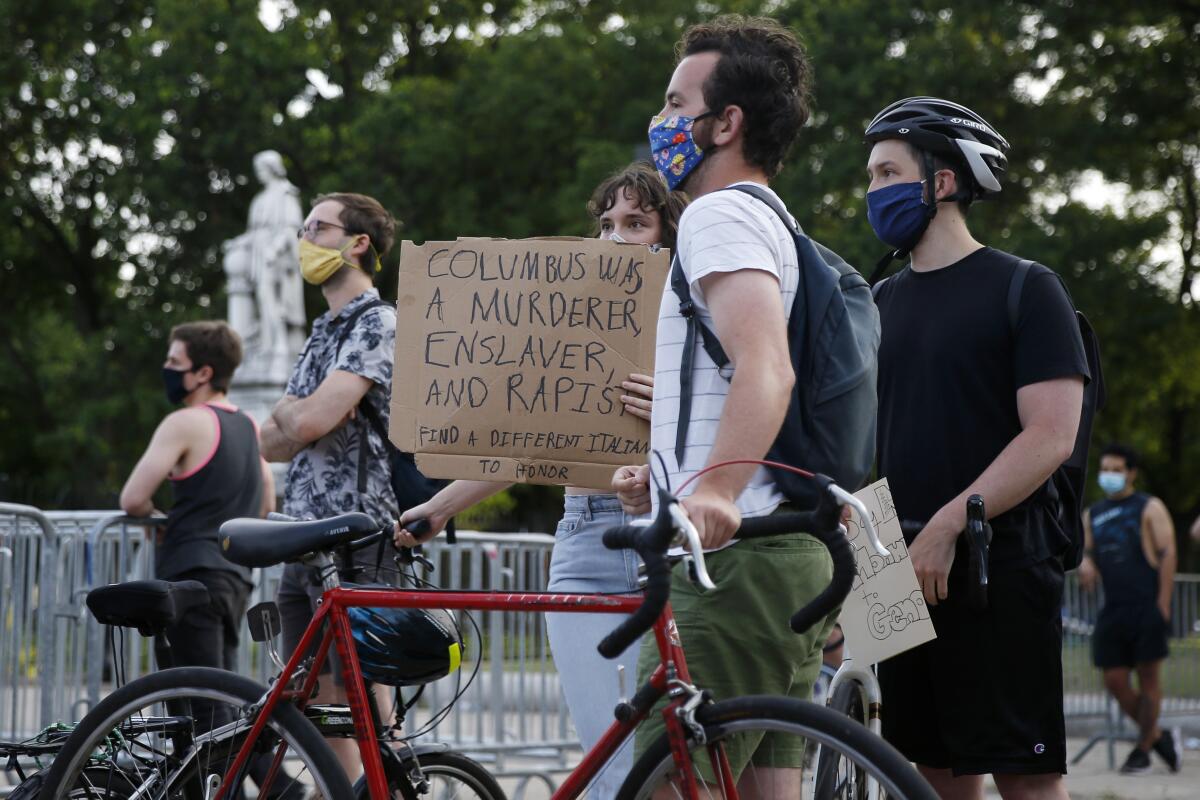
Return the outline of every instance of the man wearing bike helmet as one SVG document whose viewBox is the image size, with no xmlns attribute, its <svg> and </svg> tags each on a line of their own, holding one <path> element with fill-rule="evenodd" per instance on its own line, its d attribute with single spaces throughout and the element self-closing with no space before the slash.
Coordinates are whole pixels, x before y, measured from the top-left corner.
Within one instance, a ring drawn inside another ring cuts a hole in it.
<svg viewBox="0 0 1200 800">
<path fill-rule="evenodd" d="M 1020 259 L 975 241 L 965 220 L 970 203 L 1000 193 L 1009 144 L 986 120 L 962 105 L 931 97 L 913 97 L 890 104 L 868 125 L 868 218 L 878 237 L 911 263 L 875 288 L 883 328 L 879 364 L 878 465 L 890 483 L 898 512 L 905 519 L 928 521 L 907 545 L 939 638 L 880 664 L 879 677 L 887 705 L 883 735 L 915 763 L 943 798 L 983 798 L 983 775 L 991 772 L 1004 798 L 1064 798 L 1065 742 L 1062 697 L 1061 640 L 1062 567 L 1057 557 L 1065 550 L 1068 538 L 1038 500 L 1048 479 L 1073 451 L 1088 368 L 1073 307 L 1058 277 L 1046 269 L 1031 270 L 1022 288 L 1015 327 L 1008 315 L 1008 286 Z M 966 499 L 982 494 L 994 531 L 987 610 L 977 611 L 967 600 Z"/>
</svg>

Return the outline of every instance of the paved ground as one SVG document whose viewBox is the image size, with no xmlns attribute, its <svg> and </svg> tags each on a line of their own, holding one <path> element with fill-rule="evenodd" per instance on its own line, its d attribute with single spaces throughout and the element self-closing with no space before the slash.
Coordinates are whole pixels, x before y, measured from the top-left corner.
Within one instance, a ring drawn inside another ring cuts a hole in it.
<svg viewBox="0 0 1200 800">
<path fill-rule="evenodd" d="M 1072 800 L 1195 800 L 1200 797 L 1200 751 L 1185 749 L 1182 770 L 1176 774 L 1171 774 L 1161 760 L 1152 754 L 1153 769 L 1150 773 L 1138 776 L 1124 776 L 1108 769 L 1105 743 L 1101 743 L 1092 748 L 1079 765 L 1070 766 L 1066 781 Z M 1069 739 L 1068 752 L 1073 759 L 1087 741 L 1083 739 Z M 1130 749 L 1130 744 L 1116 743 L 1116 762 L 1119 767 Z M 989 787 L 988 799 L 1001 797 L 994 787 Z"/>
<path fill-rule="evenodd" d="M 1171 774 L 1157 756 L 1153 756 L 1153 769 L 1149 774 L 1138 776 L 1124 776 L 1108 769 L 1105 744 L 1101 742 L 1091 749 L 1079 765 L 1070 766 L 1066 781 L 1071 800 L 1200 800 L 1200 750 L 1184 750 L 1184 767 L 1179 774 Z M 553 789 L 542 779 L 508 777 L 499 781 L 512 800 L 547 800 Z M 1084 738 L 1070 738 L 1068 742 L 1068 753 L 1072 759 L 1088 741 Z M 1124 760 L 1130 745 L 1117 742 L 1115 755 L 1118 766 Z M 987 796 L 988 800 L 1001 798 L 989 779 Z M 560 782 L 564 776 L 562 772 L 556 772 L 551 779 Z"/>
</svg>

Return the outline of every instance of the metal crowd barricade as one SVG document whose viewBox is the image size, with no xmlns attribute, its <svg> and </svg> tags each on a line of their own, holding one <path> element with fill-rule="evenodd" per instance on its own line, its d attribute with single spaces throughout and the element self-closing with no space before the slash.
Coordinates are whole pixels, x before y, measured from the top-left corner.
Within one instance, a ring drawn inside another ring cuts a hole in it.
<svg viewBox="0 0 1200 800">
<path fill-rule="evenodd" d="M 1076 572 L 1067 576 L 1064 597 L 1063 615 L 1064 633 L 1063 660 L 1064 684 L 1064 710 L 1068 720 L 1091 718 L 1101 720 L 1101 728 L 1071 760 L 1076 764 L 1096 745 L 1104 741 L 1109 768 L 1116 767 L 1116 741 L 1133 741 L 1137 737 L 1104 686 L 1102 672 L 1092 664 L 1091 647 L 1095 623 L 1103 603 L 1103 590 L 1087 591 L 1080 584 Z M 1165 727 L 1170 727 L 1173 719 L 1186 718 L 1190 723 L 1200 716 L 1200 575 L 1182 574 L 1175 577 L 1170 626 L 1170 654 L 1163 665 L 1161 677 L 1163 700 L 1160 722 Z"/>
<path fill-rule="evenodd" d="M 55 527 L 39 509 L 25 505 L 0 503 L 0 739 L 18 739 L 52 722 L 55 688 L 54 675 L 39 668 L 41 664 L 54 662 L 56 656 L 52 619 L 45 609 L 54 605 L 58 587 L 53 562 L 58 540 Z"/>
<path fill-rule="evenodd" d="M 547 641 L 544 613 L 536 612 L 469 612 L 478 627 L 478 633 L 463 614 L 459 619 L 465 642 L 466 654 L 460 676 L 450 676 L 428 686 L 410 719 L 418 726 L 452 702 L 457 692 L 463 692 L 444 720 L 428 734 L 431 740 L 442 741 L 486 761 L 493 774 L 522 776 L 513 797 L 520 797 L 531 780 L 543 782 L 552 790 L 556 785 L 552 773 L 565 772 L 581 749 L 571 725 Z M 535 592 L 545 591 L 553 537 L 543 534 L 503 534 L 459 531 L 457 545 L 449 545 L 440 537 L 426 547 L 437 569 L 429 579 L 441 589 Z M 467 687 L 477 658 L 480 672 Z"/>
<path fill-rule="evenodd" d="M 147 520 L 133 519 L 113 511 L 41 512 L 28 506 L 0 506 L 0 739 L 29 737 L 53 722 L 79 719 L 113 687 L 118 676 L 128 681 L 154 669 L 152 642 L 131 631 L 118 631 L 115 663 L 104 631 L 86 610 L 85 596 L 96 585 L 153 577 L 154 540 L 146 535 Z M 522 776 L 521 786 L 535 780 L 552 785 L 551 773 L 566 769 L 572 754 L 579 751 L 549 652 L 542 613 L 473 612 L 480 634 L 463 618 L 467 657 L 461 673 L 429 686 L 410 717 L 410 730 L 449 705 L 449 712 L 427 736 L 478 755 L 498 774 Z M 553 537 L 541 534 L 486 534 L 462 531 L 457 546 L 446 545 L 441 538 L 427 547 L 438 569 L 429 579 L 440 588 L 507 591 L 545 591 Z M 237 671 L 265 684 L 275 671 L 264 645 L 252 641 L 244 628 Z M 250 605 L 275 598 L 282 566 L 255 572 Z M 465 686 L 478 656 L 482 666 L 470 686 Z M 451 706 L 460 686 L 466 690 Z"/>
</svg>

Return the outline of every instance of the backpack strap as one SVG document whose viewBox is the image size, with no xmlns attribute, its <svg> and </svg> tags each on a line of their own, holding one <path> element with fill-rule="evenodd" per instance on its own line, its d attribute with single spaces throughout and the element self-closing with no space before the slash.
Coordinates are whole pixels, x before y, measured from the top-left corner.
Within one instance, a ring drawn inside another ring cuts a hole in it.
<svg viewBox="0 0 1200 800">
<path fill-rule="evenodd" d="M 675 450 L 676 464 L 682 468 L 686 447 L 687 433 L 690 423 L 693 392 L 692 386 L 695 346 L 698 331 L 704 348 L 718 369 L 726 367 L 730 361 L 714 332 L 699 319 L 679 255 L 677 250 L 673 257 L 669 284 L 679 300 L 679 311 L 686 323 L 686 329 L 680 371 L 680 391 Z M 771 194 L 760 186 L 741 184 L 723 189 L 742 192 L 756 198 L 773 209 L 793 236 L 800 235 L 796 225 Z"/>
<path fill-rule="evenodd" d="M 685 321 L 686 331 L 683 346 L 680 376 L 680 392 L 675 453 L 676 463 L 682 468 L 685 453 L 687 433 L 690 423 L 693 392 L 692 383 L 696 339 L 698 330 L 704 346 L 709 355 L 719 368 L 726 366 L 730 361 L 715 335 L 698 317 L 687 280 L 682 268 L 678 252 L 673 257 L 670 280 L 671 287 L 679 300 L 679 312 Z"/>
<path fill-rule="evenodd" d="M 1010 332 L 1016 333 L 1019 320 L 1020 301 L 1026 279 L 1035 262 L 1027 259 L 1019 261 L 1010 279 L 1007 300 L 1007 310 Z"/>
<path fill-rule="evenodd" d="M 391 305 L 379 298 L 375 298 L 364 304 L 351 313 L 352 314 L 340 323 L 336 337 L 337 341 L 336 355 L 340 355 L 340 350 L 354 329 L 355 324 L 362 315 L 371 309 Z"/>
<path fill-rule="evenodd" d="M 336 337 L 337 345 L 335 353 L 335 364 L 341 349 L 353 331 L 358 319 L 368 311 L 388 304 L 380 298 L 374 298 L 353 311 L 346 319 L 340 322 Z M 367 460 L 369 452 L 366 429 L 362 433 L 362 444 L 358 449 L 357 478 L 357 491 L 360 498 L 360 510 L 362 509 L 361 500 L 367 490 Z M 378 419 L 363 395 L 356 409 L 378 433 L 383 429 Z M 381 437 L 386 449 L 392 446 L 386 434 L 382 432 Z"/>
</svg>

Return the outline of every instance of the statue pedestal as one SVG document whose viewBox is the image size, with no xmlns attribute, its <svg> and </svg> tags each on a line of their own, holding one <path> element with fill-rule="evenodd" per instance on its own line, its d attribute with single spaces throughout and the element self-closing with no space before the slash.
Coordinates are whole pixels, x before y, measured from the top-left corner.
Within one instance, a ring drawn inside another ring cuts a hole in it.
<svg viewBox="0 0 1200 800">
<path fill-rule="evenodd" d="M 261 428 L 269 418 L 274 405 L 283 397 L 287 383 L 256 380 L 248 374 L 247 379 L 239 381 L 240 370 L 235 376 L 228 395 L 229 401 L 254 419 Z M 282 501 L 288 463 L 270 463 L 274 479 L 277 510 L 282 511 Z"/>
</svg>

